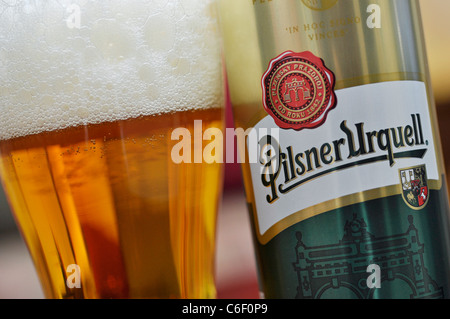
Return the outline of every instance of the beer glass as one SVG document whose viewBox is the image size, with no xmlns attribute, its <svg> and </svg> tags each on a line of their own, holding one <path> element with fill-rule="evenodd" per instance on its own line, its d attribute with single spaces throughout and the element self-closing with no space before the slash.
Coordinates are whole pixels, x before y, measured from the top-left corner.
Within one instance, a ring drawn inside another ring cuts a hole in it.
<svg viewBox="0 0 450 319">
<path fill-rule="evenodd" d="M 0 169 L 2 182 L 17 223 L 28 247 L 47 298 L 215 298 L 213 265 L 214 259 L 216 213 L 222 178 L 221 164 L 217 161 L 172 161 L 172 149 L 179 141 L 170 134 L 179 127 L 194 135 L 212 128 L 221 129 L 224 100 L 221 53 L 214 0 L 110 0 L 106 1 L 76 0 L 0 1 Z M 183 152 L 193 153 L 204 146 L 201 141 Z"/>
</svg>

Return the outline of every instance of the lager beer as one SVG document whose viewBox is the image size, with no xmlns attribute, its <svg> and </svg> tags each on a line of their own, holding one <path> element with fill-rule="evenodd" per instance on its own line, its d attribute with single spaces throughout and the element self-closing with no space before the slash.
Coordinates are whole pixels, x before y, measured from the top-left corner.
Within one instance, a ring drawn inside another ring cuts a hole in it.
<svg viewBox="0 0 450 319">
<path fill-rule="evenodd" d="M 317 1 L 303 0 L 223 0 L 220 5 L 225 41 L 225 52 L 230 91 L 236 126 L 251 132 L 267 132 L 258 136 L 259 144 L 251 143 L 250 138 L 240 146 L 246 159 L 243 169 L 247 200 L 251 216 L 262 294 L 265 298 L 302 298 L 309 299 L 332 298 L 449 298 L 450 290 L 448 199 L 434 104 L 430 87 L 418 2 L 413 0 L 328 0 Z M 249 160 L 256 153 L 259 160 Z"/>
<path fill-rule="evenodd" d="M 0 127 L 1 177 L 17 222 L 34 261 L 46 298 L 215 298 L 214 272 L 213 268 L 217 203 L 221 190 L 221 166 L 217 163 L 174 163 L 171 157 L 173 129 L 183 127 L 194 135 L 194 120 L 201 120 L 200 129 L 221 128 L 223 107 L 221 52 L 213 0 L 157 2 L 136 0 L 132 1 L 51 1 L 39 2 L 21 1 L 14 5 L 0 4 Z"/>
</svg>

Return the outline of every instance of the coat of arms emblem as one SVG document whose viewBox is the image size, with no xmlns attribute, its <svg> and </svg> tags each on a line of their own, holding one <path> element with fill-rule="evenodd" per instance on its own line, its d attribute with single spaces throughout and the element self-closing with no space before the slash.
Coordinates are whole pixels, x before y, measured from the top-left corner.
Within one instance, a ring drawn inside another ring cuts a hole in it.
<svg viewBox="0 0 450 319">
<path fill-rule="evenodd" d="M 402 196 L 405 201 L 407 205 L 414 209 L 421 209 L 427 204 L 429 196 L 429 190 L 427 181 L 427 177 L 425 165 L 419 165 L 421 166 L 409 167 L 411 168 L 400 169 L 400 177 L 402 189 Z"/>
</svg>

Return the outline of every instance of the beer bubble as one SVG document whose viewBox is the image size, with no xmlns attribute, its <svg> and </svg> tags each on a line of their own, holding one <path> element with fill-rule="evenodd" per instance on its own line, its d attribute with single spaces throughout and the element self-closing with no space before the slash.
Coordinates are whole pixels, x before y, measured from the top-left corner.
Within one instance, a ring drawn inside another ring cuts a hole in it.
<svg viewBox="0 0 450 319">
<path fill-rule="evenodd" d="M 81 7 L 85 6 L 89 1 L 90 0 L 78 0 L 74 2 L 79 5 Z"/>
<path fill-rule="evenodd" d="M 28 4 L 24 5 L 22 9 L 23 11 L 23 13 L 27 14 L 31 14 L 34 10 L 35 9 L 31 4 Z"/>
<path fill-rule="evenodd" d="M 94 24 L 91 35 L 91 40 L 94 45 L 99 51 L 102 56 L 107 59 L 118 60 L 123 60 L 131 54 L 133 50 L 133 41 L 129 33 L 124 30 L 115 20 L 109 19 L 100 19 Z"/>
<path fill-rule="evenodd" d="M 51 4 L 47 5 L 44 10 L 40 10 L 39 16 L 37 15 L 36 14 L 35 19 L 39 19 L 47 28 L 46 32 L 47 31 L 58 31 L 56 30 L 60 27 L 62 28 L 60 29 L 65 28 L 65 10 L 62 10 L 61 6 L 59 8 Z M 54 30 L 49 30 L 48 26 L 58 26 L 58 28 L 51 28 Z M 29 1 L 22 1 L 22 5 L 27 4 L 25 3 Z M 22 17 L 22 19 L 27 19 L 27 17 Z"/>
<path fill-rule="evenodd" d="M 50 95 L 46 94 L 44 95 L 42 95 L 40 99 L 40 104 L 44 106 L 52 105 L 54 102 L 54 97 Z"/>
<path fill-rule="evenodd" d="M 143 13 L 150 12 L 155 9 L 149 8 L 149 6 L 155 6 L 147 1 L 139 0 L 125 1 L 117 2 L 114 10 L 115 12 L 115 18 L 119 21 L 126 23 L 133 24 L 138 24 L 142 25 L 145 23 L 147 16 L 142 14 Z"/>
<path fill-rule="evenodd" d="M 159 96 L 159 91 L 157 87 L 153 85 L 151 85 L 147 87 L 147 96 L 152 99 L 157 99 Z"/>
<path fill-rule="evenodd" d="M 30 103 L 32 100 L 32 93 L 26 89 L 23 89 L 23 88 L 16 92 L 16 98 L 19 103 Z"/>
<path fill-rule="evenodd" d="M 174 68 L 174 74 L 179 75 L 185 75 L 189 73 L 190 71 L 191 66 L 189 60 L 184 58 L 180 58 L 178 61 L 177 65 Z"/>
<path fill-rule="evenodd" d="M 173 47 L 175 40 L 175 28 L 173 23 L 170 18 L 161 14 L 159 14 L 150 17 L 144 27 L 144 33 L 145 39 L 150 48 L 154 50 L 161 51 L 165 51 L 169 50 Z"/>
<path fill-rule="evenodd" d="M 84 119 L 88 117 L 89 115 L 89 110 L 87 108 L 83 107 L 79 107 L 76 111 L 76 114 L 79 118 Z"/>
<path fill-rule="evenodd" d="M 142 65 L 138 73 L 141 80 L 148 83 L 152 83 L 156 78 L 156 77 L 153 66 L 147 63 L 143 65 Z"/>
<path fill-rule="evenodd" d="M 100 62 L 101 61 L 99 52 L 97 50 L 94 46 L 88 46 L 82 51 L 83 53 L 83 58 L 84 56 L 83 62 L 85 65 L 86 66 L 96 64 Z"/>
<path fill-rule="evenodd" d="M 192 16 L 199 13 L 197 12 L 198 8 L 198 5 L 196 0 L 185 0 L 181 2 L 182 8 L 183 6 L 184 11 L 187 16 Z"/>
<path fill-rule="evenodd" d="M 75 84 L 73 85 L 78 85 L 80 83 L 79 80 L 78 76 L 72 76 L 71 79 L 71 83 Z"/>
<path fill-rule="evenodd" d="M 156 7 L 154 8 L 160 9 L 166 7 L 168 3 L 168 0 L 153 0 L 152 2 L 152 6 Z"/>
<path fill-rule="evenodd" d="M 186 14 L 184 9 L 182 5 L 181 5 L 174 7 L 172 11 L 173 13 L 173 17 L 176 22 L 180 21 L 185 18 Z"/>
<path fill-rule="evenodd" d="M 73 49 L 81 51 L 85 50 L 86 46 L 86 40 L 81 37 L 75 37 L 71 40 L 70 44 Z"/>
<path fill-rule="evenodd" d="M 4 3 L 9 7 L 17 7 L 20 3 L 23 0 L 3 0 Z"/>
<path fill-rule="evenodd" d="M 0 96 L 5 96 L 9 94 L 9 89 L 6 87 L 0 87 Z M 1 73 L 0 75 L 1 77 Z"/>
</svg>

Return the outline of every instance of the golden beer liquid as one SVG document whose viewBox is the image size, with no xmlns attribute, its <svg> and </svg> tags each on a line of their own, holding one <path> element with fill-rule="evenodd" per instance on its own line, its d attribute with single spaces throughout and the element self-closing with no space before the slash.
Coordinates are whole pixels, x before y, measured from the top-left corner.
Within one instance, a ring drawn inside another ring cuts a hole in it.
<svg viewBox="0 0 450 319">
<path fill-rule="evenodd" d="M 171 131 L 176 127 L 188 127 L 194 137 L 193 126 L 195 119 L 202 119 L 203 129 L 221 128 L 222 108 L 214 108 L 209 110 L 180 112 L 159 116 L 151 116 L 115 122 L 84 126 L 29 136 L 0 142 L 1 154 L 1 172 L 9 199 L 42 281 L 46 297 L 62 298 L 215 298 L 213 262 L 217 202 L 220 192 L 221 164 L 174 164 L 171 159 L 171 149 L 175 142 L 171 140 Z M 69 289 L 65 280 L 71 275 L 66 270 L 71 263 L 80 266 L 81 288 Z"/>
</svg>

